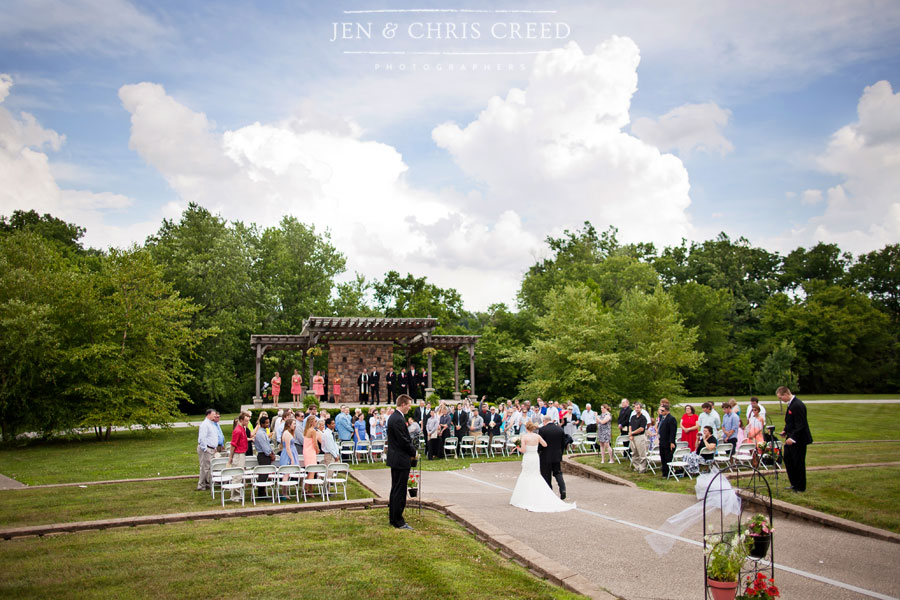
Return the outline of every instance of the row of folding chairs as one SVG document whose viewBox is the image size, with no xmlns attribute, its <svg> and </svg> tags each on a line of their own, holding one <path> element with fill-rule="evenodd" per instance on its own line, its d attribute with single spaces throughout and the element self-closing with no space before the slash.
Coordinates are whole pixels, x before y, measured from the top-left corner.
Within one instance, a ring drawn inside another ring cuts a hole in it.
<svg viewBox="0 0 900 600">
<path fill-rule="evenodd" d="M 307 501 L 307 487 L 316 489 L 324 502 L 330 500 L 332 494 L 339 494 L 342 489 L 344 500 L 348 499 L 346 489 L 350 469 L 347 463 L 333 463 L 327 466 L 319 464 L 306 466 L 294 465 L 255 465 L 242 467 L 227 467 L 227 458 L 223 461 L 211 465 L 211 486 L 213 499 L 218 484 L 224 508 L 225 492 L 236 490 L 240 492 L 242 507 L 245 503 L 245 491 L 249 486 L 254 506 L 259 492 L 264 490 L 266 498 L 270 498 L 273 503 L 281 501 L 281 497 L 295 495 L 298 503 L 302 492 L 303 500 Z M 310 496 L 317 495 L 310 491 Z M 219 462 L 223 459 L 213 459 Z"/>
<path fill-rule="evenodd" d="M 387 445 L 385 440 L 381 439 L 376 440 L 346 441 L 340 442 L 339 450 L 342 461 L 354 464 L 359 464 L 362 462 L 372 463 L 385 460 Z"/>
</svg>

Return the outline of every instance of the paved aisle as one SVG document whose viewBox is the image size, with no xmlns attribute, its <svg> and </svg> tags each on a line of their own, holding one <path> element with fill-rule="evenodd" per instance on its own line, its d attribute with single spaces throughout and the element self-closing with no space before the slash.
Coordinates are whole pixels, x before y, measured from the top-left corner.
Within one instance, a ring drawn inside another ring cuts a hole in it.
<svg viewBox="0 0 900 600">
<path fill-rule="evenodd" d="M 695 501 L 691 496 L 647 491 L 566 476 L 569 499 L 577 502 L 578 510 L 559 514 L 532 513 L 509 506 L 508 501 L 520 468 L 519 462 L 476 464 L 465 470 L 444 472 L 423 472 L 424 498 L 445 500 L 469 509 L 497 527 L 549 557 L 582 574 L 614 594 L 629 599 L 697 599 L 703 597 L 701 527 L 685 532 L 686 541 L 676 541 L 671 553 L 658 558 L 643 538 L 648 532 Z M 796 600 L 829 600 L 900 597 L 900 545 L 874 540 L 797 521 L 775 518 L 776 581 L 784 597 Z M 365 471 L 376 484 L 378 493 L 387 498 L 390 482 L 389 470 Z"/>
</svg>

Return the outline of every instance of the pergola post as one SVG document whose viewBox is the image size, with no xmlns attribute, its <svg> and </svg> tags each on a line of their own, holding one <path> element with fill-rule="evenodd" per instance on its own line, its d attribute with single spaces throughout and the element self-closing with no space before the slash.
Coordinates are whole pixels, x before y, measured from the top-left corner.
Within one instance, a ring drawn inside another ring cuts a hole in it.
<svg viewBox="0 0 900 600">
<path fill-rule="evenodd" d="M 428 354 L 427 359 L 427 388 L 433 388 L 432 379 L 432 358 L 431 354 Z"/>
<path fill-rule="evenodd" d="M 255 377 L 255 389 L 256 391 L 254 399 L 255 404 L 258 398 L 261 402 L 261 372 L 262 350 L 261 344 L 256 344 Z"/>
<path fill-rule="evenodd" d="M 312 380 L 314 375 L 313 366 L 314 357 L 310 354 L 308 354 L 308 349 L 307 352 L 308 360 L 309 378 L 307 381 L 308 384 L 306 389 L 311 390 L 312 388 Z"/>
<path fill-rule="evenodd" d="M 458 348 L 453 351 L 454 361 L 454 392 L 459 393 L 459 362 L 458 358 L 459 352 Z"/>
<path fill-rule="evenodd" d="M 471 388 L 470 395 L 478 397 L 475 391 L 475 382 L 474 359 L 474 354 L 475 348 L 474 344 L 469 344 L 468 348 L 470 360 L 470 382 Z"/>
</svg>

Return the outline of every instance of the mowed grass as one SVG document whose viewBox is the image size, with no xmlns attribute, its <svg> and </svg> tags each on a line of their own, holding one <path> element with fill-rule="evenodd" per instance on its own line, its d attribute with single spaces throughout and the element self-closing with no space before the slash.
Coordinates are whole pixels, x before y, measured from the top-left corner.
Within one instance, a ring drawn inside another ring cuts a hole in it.
<svg viewBox="0 0 900 600">
<path fill-rule="evenodd" d="M 218 490 L 214 501 L 209 492 L 196 491 L 196 480 L 163 480 L 154 482 L 137 482 L 79 487 L 43 488 L 0 491 L 0 527 L 10 527 L 115 518 L 144 515 L 167 514 L 222 509 L 221 494 Z M 372 498 L 370 492 L 352 479 L 347 484 L 347 499 Z M 242 511 L 241 503 L 229 502 L 230 492 L 226 492 L 225 509 Z M 247 489 L 245 507 L 253 507 L 252 500 Z M 257 505 L 272 505 L 271 500 L 259 499 Z M 308 497 L 310 502 L 320 502 L 320 497 Z M 343 500 L 343 490 L 335 499 Z M 282 503 L 296 503 L 295 498 Z"/>
<path fill-rule="evenodd" d="M 807 472 L 807 490 L 803 493 L 796 493 L 780 488 L 772 497 L 788 502 L 872 526 L 900 533 L 900 467 L 879 467 L 872 468 L 832 471 Z"/>
<path fill-rule="evenodd" d="M 6 597 L 27 598 L 312 598 L 386 600 L 463 598 L 572 599 L 581 597 L 540 580 L 483 545 L 450 519 L 427 510 L 420 516 L 407 509 L 407 518 L 416 531 L 396 530 L 388 526 L 386 509 L 203 521 L 15 540 L 0 543 L 0 555 L 6 575 L 0 579 L 0 589 Z"/>
</svg>

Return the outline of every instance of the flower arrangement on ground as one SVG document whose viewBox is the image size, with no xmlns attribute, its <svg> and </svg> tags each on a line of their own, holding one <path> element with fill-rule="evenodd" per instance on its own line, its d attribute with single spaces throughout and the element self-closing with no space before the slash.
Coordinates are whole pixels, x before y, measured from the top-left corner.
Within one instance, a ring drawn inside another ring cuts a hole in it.
<svg viewBox="0 0 900 600">
<path fill-rule="evenodd" d="M 780 597 L 780 592 L 778 588 L 774 583 L 774 579 L 768 577 L 763 573 L 757 573 L 756 577 L 749 575 L 746 578 L 746 588 L 743 595 L 739 596 L 739 600 L 773 600 Z"/>
<path fill-rule="evenodd" d="M 774 446 L 770 443 L 766 442 L 760 442 L 757 447 L 758 451 L 758 455 L 762 458 L 763 463 L 771 465 L 780 464 L 782 459 L 781 452 L 781 448 Z"/>
<path fill-rule="evenodd" d="M 706 536 L 706 564 L 707 584 L 712 591 L 713 599 L 734 598 L 737 590 L 740 572 L 748 556 L 750 541 L 747 536 L 741 533 L 728 533 L 723 535 L 715 534 Z"/>
</svg>

